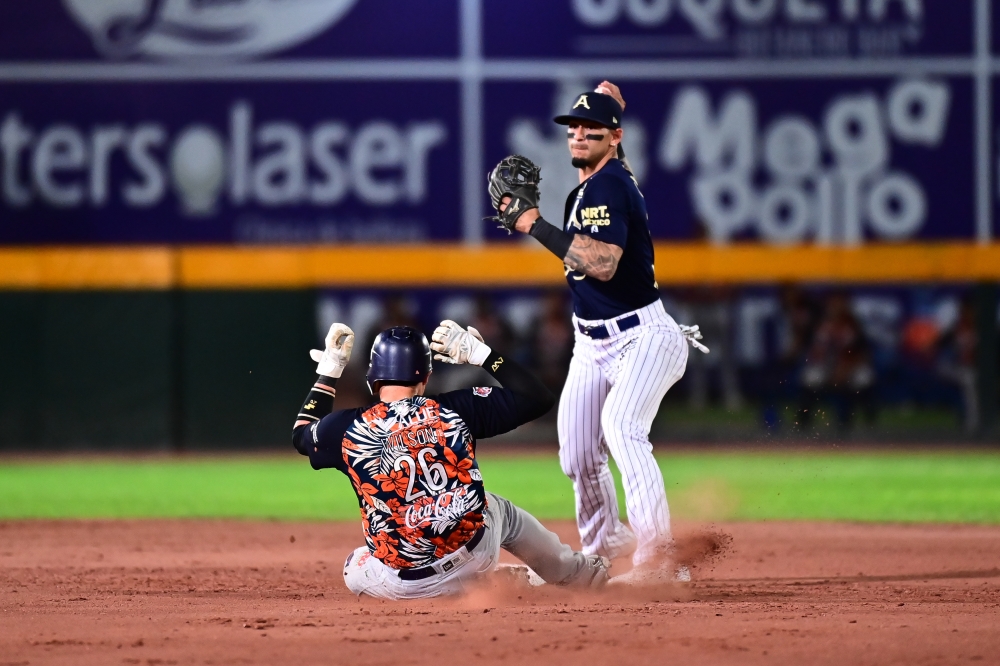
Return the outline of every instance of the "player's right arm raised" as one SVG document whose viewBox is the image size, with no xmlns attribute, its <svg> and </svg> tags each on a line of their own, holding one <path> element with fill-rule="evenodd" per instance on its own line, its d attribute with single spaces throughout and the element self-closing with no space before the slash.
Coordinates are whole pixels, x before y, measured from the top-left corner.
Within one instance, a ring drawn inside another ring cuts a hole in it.
<svg viewBox="0 0 1000 666">
<path fill-rule="evenodd" d="M 332 467 L 340 469 L 343 465 L 339 447 L 344 428 L 353 418 L 353 413 L 348 411 L 333 413 L 337 382 L 350 359 L 355 337 L 354 333 L 346 324 L 334 323 L 325 337 L 325 350 L 310 350 L 310 357 L 317 362 L 317 378 L 306 397 L 294 423 L 292 440 L 296 450 L 303 455 L 309 456 L 311 463 L 315 469 Z M 330 427 L 320 431 L 320 426 L 327 421 Z"/>
</svg>

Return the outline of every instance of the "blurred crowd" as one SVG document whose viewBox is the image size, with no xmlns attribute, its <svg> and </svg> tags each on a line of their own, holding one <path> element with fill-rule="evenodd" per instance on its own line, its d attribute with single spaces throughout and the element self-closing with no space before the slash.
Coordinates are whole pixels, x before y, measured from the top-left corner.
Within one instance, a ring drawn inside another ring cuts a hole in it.
<svg viewBox="0 0 1000 666">
<path fill-rule="evenodd" d="M 710 356 L 693 355 L 686 378 L 691 409 L 704 408 L 712 386 L 721 404 L 731 411 L 750 401 L 759 412 L 762 425 L 771 431 L 786 430 L 808 433 L 827 428 L 844 435 L 859 420 L 875 425 L 882 409 L 896 406 L 912 411 L 928 408 L 952 412 L 966 433 L 978 431 L 982 412 L 978 400 L 978 336 L 972 294 L 958 290 L 879 290 L 805 289 L 789 284 L 766 296 L 738 295 L 726 290 L 706 289 L 678 293 L 675 308 L 679 320 L 699 322 L 714 351 Z M 742 345 L 744 354 L 735 353 Z"/>
<path fill-rule="evenodd" d="M 664 290 L 664 305 L 679 323 L 700 325 L 711 354 L 691 354 L 686 375 L 669 393 L 665 403 L 693 411 L 716 410 L 748 414 L 770 432 L 808 433 L 822 428 L 844 434 L 859 422 L 876 424 L 882 411 L 889 407 L 951 411 L 961 428 L 974 433 L 980 425 L 981 407 L 978 403 L 977 328 L 971 295 L 961 290 L 809 289 L 791 285 L 770 289 L 699 288 Z M 477 328 L 492 347 L 529 365 L 555 393 L 562 390 L 572 352 L 571 306 L 565 289 L 545 291 L 417 292 L 327 293 L 319 301 L 317 326 L 320 333 L 334 320 L 346 321 L 357 333 L 356 359 L 365 359 L 376 333 L 392 325 L 413 325 L 429 334 L 441 319 L 448 318 Z M 438 392 L 491 381 L 481 369 L 436 363 L 429 392 Z M 337 389 L 344 406 L 362 404 L 370 399 L 364 379 L 367 362 L 355 361 Z"/>
</svg>

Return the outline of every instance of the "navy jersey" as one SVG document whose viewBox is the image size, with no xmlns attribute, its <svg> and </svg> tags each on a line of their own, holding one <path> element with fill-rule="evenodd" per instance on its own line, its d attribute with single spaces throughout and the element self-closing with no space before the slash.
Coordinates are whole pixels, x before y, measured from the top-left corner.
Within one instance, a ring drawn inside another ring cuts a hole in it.
<svg viewBox="0 0 1000 666">
<path fill-rule="evenodd" d="M 309 423 L 297 422 L 293 437 L 296 448 L 309 458 L 314 469 L 335 468 L 349 477 L 358 499 L 363 528 L 370 553 L 388 566 L 398 569 L 424 567 L 460 548 L 482 527 L 487 504 L 483 480 L 476 459 L 476 440 L 507 432 L 549 410 L 554 402 L 552 394 L 514 361 L 492 353 L 484 365 L 491 374 L 511 388 L 475 387 L 429 397 L 417 396 L 389 403 L 379 402 L 364 408 L 334 411 L 313 399 L 303 409 L 325 415 Z"/>
<path fill-rule="evenodd" d="M 597 240 L 620 247 L 623 252 L 614 276 L 606 283 L 565 267 L 566 277 L 572 292 L 575 313 L 579 318 L 589 320 L 610 319 L 651 304 L 659 299 L 658 287 L 655 281 L 653 244 L 648 227 L 648 217 L 644 199 L 632 175 L 618 159 L 611 159 L 603 168 L 575 188 L 567 198 L 564 219 L 564 231 L 575 234 L 586 234 Z"/>
</svg>

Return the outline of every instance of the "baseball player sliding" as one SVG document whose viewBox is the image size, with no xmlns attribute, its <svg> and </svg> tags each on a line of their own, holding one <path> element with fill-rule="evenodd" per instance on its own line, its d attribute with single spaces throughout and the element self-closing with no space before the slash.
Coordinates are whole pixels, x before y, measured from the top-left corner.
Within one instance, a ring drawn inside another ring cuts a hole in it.
<svg viewBox="0 0 1000 666">
<path fill-rule="evenodd" d="M 568 194 L 562 227 L 545 222 L 538 210 L 540 169 L 522 156 L 507 157 L 490 173 L 489 190 L 502 227 L 531 235 L 564 262 L 565 274 L 573 296 L 575 345 L 569 372 L 559 405 L 558 424 L 561 467 L 574 483 L 578 527 L 584 552 L 613 559 L 633 553 L 634 570 L 614 581 L 645 582 L 661 578 L 689 580 L 688 570 L 674 562 L 669 510 L 662 476 L 647 435 L 664 393 L 684 374 L 688 353 L 687 341 L 706 353 L 697 327 L 681 327 L 665 312 L 654 276 L 654 258 L 645 201 L 621 151 L 623 100 L 617 87 L 606 81 L 594 92 L 581 93 L 567 114 L 556 117 L 554 122 L 567 126 L 568 146 L 573 166 L 578 169 L 580 185 Z M 622 473 L 630 528 L 621 522 L 607 452 L 612 455 Z"/>
<path fill-rule="evenodd" d="M 430 346 L 424 335 L 411 327 L 393 327 L 379 333 L 373 345 L 367 379 L 376 401 L 368 407 L 333 412 L 336 384 L 351 356 L 355 334 L 344 324 L 334 323 L 328 332 L 325 351 L 312 350 L 318 375 L 294 423 L 293 442 L 298 452 L 309 457 L 313 469 L 336 468 L 349 477 L 358 499 L 366 542 L 348 557 L 344 568 L 345 584 L 354 593 L 389 599 L 414 599 L 461 592 L 469 581 L 496 568 L 501 547 L 515 555 L 547 583 L 593 589 L 608 582 L 608 559 L 573 551 L 529 514 L 498 495 L 487 492 L 475 457 L 477 440 L 506 432 L 547 412 L 556 400 L 542 383 L 512 359 L 495 354 L 476 331 L 446 320 L 435 331 Z M 453 364 L 468 363 L 484 367 L 503 387 L 475 387 L 431 397 L 423 395 L 432 369 L 431 349 L 438 360 Z"/>
</svg>

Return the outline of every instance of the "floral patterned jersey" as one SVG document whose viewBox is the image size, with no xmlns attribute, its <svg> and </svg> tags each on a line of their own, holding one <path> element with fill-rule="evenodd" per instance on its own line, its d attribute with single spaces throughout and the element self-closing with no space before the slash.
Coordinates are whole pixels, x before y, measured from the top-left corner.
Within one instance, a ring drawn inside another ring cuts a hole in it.
<svg viewBox="0 0 1000 666">
<path fill-rule="evenodd" d="M 307 455 L 314 470 L 335 468 L 349 477 L 358 498 L 367 544 L 373 556 L 395 569 L 423 567 L 460 548 L 482 527 L 486 500 L 482 477 L 475 458 L 477 440 L 508 432 L 550 410 L 556 398 L 532 375 L 515 361 L 493 353 L 482 366 L 503 387 L 471 387 L 428 397 L 414 397 L 391 403 L 379 402 L 364 408 L 333 410 L 336 379 L 320 377 L 302 405 L 293 429 L 293 444 L 302 455 Z"/>
<path fill-rule="evenodd" d="M 459 415 L 427 397 L 416 397 L 389 403 L 378 403 L 364 411 L 343 434 L 342 453 L 347 472 L 358 498 L 367 544 L 373 555 L 387 565 L 396 569 L 426 566 L 461 547 L 482 527 L 486 500 L 482 478 L 475 459 L 472 434 Z"/>
</svg>

